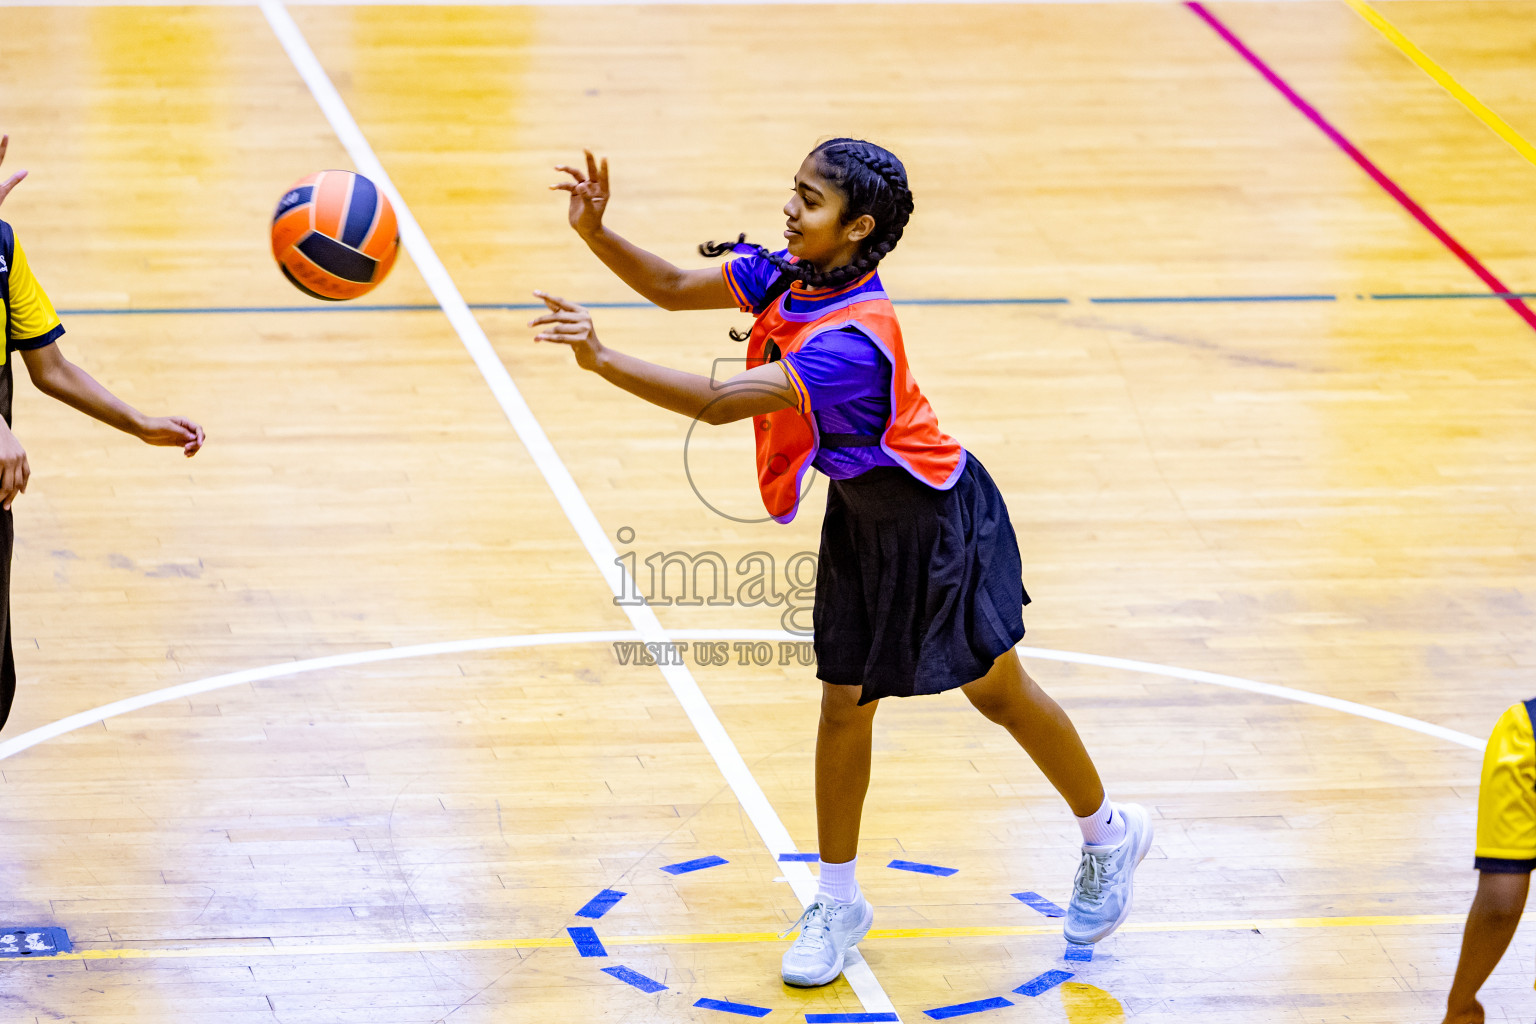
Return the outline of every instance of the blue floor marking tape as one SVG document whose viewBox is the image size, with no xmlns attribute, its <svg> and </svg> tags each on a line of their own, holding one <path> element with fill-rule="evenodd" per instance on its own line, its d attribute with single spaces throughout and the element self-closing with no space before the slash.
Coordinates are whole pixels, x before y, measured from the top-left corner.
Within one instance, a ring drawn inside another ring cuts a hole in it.
<svg viewBox="0 0 1536 1024">
<path fill-rule="evenodd" d="M 46 957 L 73 952 L 72 944 L 64 928 L 51 926 L 9 927 L 0 932 L 0 958 Z"/>
<path fill-rule="evenodd" d="M 786 853 L 778 855 L 778 862 L 808 862 L 813 863 L 819 860 L 819 853 Z"/>
<path fill-rule="evenodd" d="M 587 927 L 571 927 L 567 930 L 580 955 L 584 957 L 604 957 L 608 955 L 594 929 Z"/>
<path fill-rule="evenodd" d="M 1010 894 L 1015 898 L 1047 917 L 1060 918 L 1065 916 L 1065 910 L 1058 905 L 1034 892 L 1027 891 Z"/>
<path fill-rule="evenodd" d="M 59 316 L 298 314 L 314 313 L 437 312 L 442 308 L 436 304 L 383 304 L 317 303 L 305 306 L 243 306 L 75 308 L 58 310 Z M 1114 296 L 1088 297 L 1087 303 L 1104 305 L 1250 303 L 1298 303 L 1339 301 L 1339 295 L 1317 294 L 1147 296 Z M 985 297 L 963 298 L 932 297 L 895 300 L 897 306 L 964 307 L 1008 306 L 1060 306 L 1073 304 L 1074 300 L 1066 297 Z M 1536 291 L 1474 293 L 1358 293 L 1353 297 L 1378 301 L 1536 298 Z M 502 302 L 468 303 L 476 311 L 532 311 L 546 309 L 542 303 Z M 651 303 L 631 301 L 585 302 L 590 309 L 656 309 Z"/>
<path fill-rule="evenodd" d="M 1065 950 L 1063 958 L 1068 961 L 1085 962 L 1091 962 L 1093 959 L 1093 947 L 1081 945 L 1068 945 Z"/>
<path fill-rule="evenodd" d="M 888 868 L 947 877 L 958 873 L 958 869 L 896 859 L 888 864 Z"/>
<path fill-rule="evenodd" d="M 669 987 L 627 967 L 621 966 L 603 968 L 602 972 L 611 976 L 648 994 L 664 990 Z"/>
<path fill-rule="evenodd" d="M 1032 997 L 1038 996 L 1043 993 L 1072 978 L 1074 975 L 1070 972 L 1062 970 L 1050 970 L 1012 990 L 1016 993 Z"/>
<path fill-rule="evenodd" d="M 924 1011 L 925 1015 L 933 1019 L 946 1019 L 995 1009 L 999 1009 L 1014 1005 L 1012 1001 L 1002 997 L 991 998 L 936 1008 Z"/>
<path fill-rule="evenodd" d="M 1332 294 L 1275 294 L 1271 295 L 1231 295 L 1095 297 L 1088 300 L 1092 304 L 1197 304 L 1220 303 L 1273 303 L 1296 302 L 1337 302 L 1337 296 Z"/>
<path fill-rule="evenodd" d="M 668 865 L 661 867 L 662 871 L 675 875 L 687 873 L 712 867 L 727 864 L 727 860 L 718 856 L 713 855 L 692 860 Z"/>
<path fill-rule="evenodd" d="M 748 1004 L 735 1003 L 730 1001 L 702 998 L 692 1004 L 696 1007 L 716 1010 L 751 1017 L 764 1017 L 772 1012 L 770 1008 L 760 1007 Z"/>
<path fill-rule="evenodd" d="M 807 1013 L 805 1017 L 807 1024 L 879 1024 L 879 1022 L 899 1022 L 899 1018 L 895 1013 L 885 1012 L 857 1012 L 853 1013 Z"/>
<path fill-rule="evenodd" d="M 591 919 L 600 919 L 628 893 L 609 889 L 605 889 L 576 911 L 575 916 Z"/>
</svg>

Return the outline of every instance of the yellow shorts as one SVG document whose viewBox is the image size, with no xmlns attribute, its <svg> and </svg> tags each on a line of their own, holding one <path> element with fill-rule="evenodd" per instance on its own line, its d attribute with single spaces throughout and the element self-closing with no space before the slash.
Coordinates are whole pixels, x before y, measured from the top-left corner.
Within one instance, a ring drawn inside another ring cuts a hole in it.
<svg viewBox="0 0 1536 1024">
<path fill-rule="evenodd" d="M 1503 713 L 1493 731 L 1485 750 L 1479 795 L 1475 866 L 1478 870 L 1505 873 L 1528 873 L 1536 868 L 1536 744 L 1532 726 L 1533 701 L 1514 704 Z"/>
</svg>

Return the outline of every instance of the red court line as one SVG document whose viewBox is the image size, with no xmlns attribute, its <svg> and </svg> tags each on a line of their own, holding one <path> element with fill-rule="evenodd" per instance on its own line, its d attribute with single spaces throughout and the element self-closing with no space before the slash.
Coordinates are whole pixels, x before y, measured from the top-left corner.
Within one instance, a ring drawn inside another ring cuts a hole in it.
<svg viewBox="0 0 1536 1024">
<path fill-rule="evenodd" d="M 1445 230 L 1439 223 L 1338 130 L 1315 108 L 1303 98 L 1198 0 L 1190 0 L 1184 4 L 1208 24 L 1217 34 L 1246 60 L 1278 91 L 1344 152 L 1423 226 L 1454 254 L 1495 293 L 1505 293 L 1503 301 L 1536 331 L 1536 315 L 1520 297 L 1506 294 L 1512 291 L 1477 258 Z"/>
</svg>

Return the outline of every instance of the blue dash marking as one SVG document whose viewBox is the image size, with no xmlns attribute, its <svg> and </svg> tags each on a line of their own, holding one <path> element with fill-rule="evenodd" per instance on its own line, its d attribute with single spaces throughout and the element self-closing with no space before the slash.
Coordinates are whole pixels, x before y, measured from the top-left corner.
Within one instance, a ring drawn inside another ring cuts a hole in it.
<svg viewBox="0 0 1536 1024">
<path fill-rule="evenodd" d="M 949 876 L 958 873 L 958 869 L 896 859 L 887 864 L 889 868 L 940 876 Z"/>
<path fill-rule="evenodd" d="M 1536 292 L 1482 292 L 1480 293 L 1372 293 L 1368 296 L 1374 300 L 1429 300 L 1452 299 L 1493 299 L 1506 300 L 1520 298 L 1536 298 Z"/>
<path fill-rule="evenodd" d="M 1069 961 L 1090 962 L 1093 960 L 1093 947 L 1084 945 L 1068 945 L 1065 950 L 1064 955 L 1064 959 Z"/>
<path fill-rule="evenodd" d="M 1235 295 L 1091 297 L 1088 302 L 1096 304 L 1178 304 L 1201 303 L 1255 303 L 1278 302 L 1337 302 L 1337 296 L 1332 294 L 1275 294 L 1271 295 Z"/>
<path fill-rule="evenodd" d="M 669 987 L 663 984 L 624 966 L 603 968 L 602 972 L 649 994 L 664 990 Z"/>
<path fill-rule="evenodd" d="M 1014 1005 L 1011 1001 L 1003 997 L 992 998 L 940 1007 L 924 1011 L 925 1015 L 934 1019 L 946 1019 Z"/>
<path fill-rule="evenodd" d="M 604 957 L 608 955 L 594 929 L 587 927 L 571 927 L 567 930 L 581 957 Z"/>
<path fill-rule="evenodd" d="M 797 853 L 779 854 L 777 860 L 780 862 L 817 862 L 819 859 L 819 853 Z"/>
<path fill-rule="evenodd" d="M 1062 970 L 1051 970 L 1042 974 L 1013 990 L 1014 992 L 1031 997 L 1038 996 L 1075 976 L 1070 972 Z"/>
<path fill-rule="evenodd" d="M 899 1022 L 899 1018 L 895 1013 L 887 1012 L 857 1012 L 853 1013 L 806 1013 L 806 1024 L 878 1024 L 878 1022 Z"/>
<path fill-rule="evenodd" d="M 664 866 L 660 870 L 675 875 L 686 873 L 726 864 L 729 862 L 721 857 L 713 855 L 692 860 Z"/>
<path fill-rule="evenodd" d="M 609 889 L 604 889 L 576 912 L 575 916 L 591 919 L 600 919 L 628 893 Z"/>
<path fill-rule="evenodd" d="M 72 944 L 64 928 L 52 926 L 5 928 L 0 934 L 0 957 L 49 957 L 73 951 Z"/>
<path fill-rule="evenodd" d="M 1044 915 L 1051 918 L 1060 918 L 1065 916 L 1065 910 L 1058 905 L 1034 892 L 1027 891 L 1011 894 L 1015 898 Z"/>
<path fill-rule="evenodd" d="M 701 998 L 692 1005 L 696 1007 L 710 1009 L 752 1017 L 763 1017 L 772 1012 L 770 1008 L 759 1007 L 754 1005 L 737 1003 L 725 1000 L 719 1000 L 707 998 Z"/>
</svg>

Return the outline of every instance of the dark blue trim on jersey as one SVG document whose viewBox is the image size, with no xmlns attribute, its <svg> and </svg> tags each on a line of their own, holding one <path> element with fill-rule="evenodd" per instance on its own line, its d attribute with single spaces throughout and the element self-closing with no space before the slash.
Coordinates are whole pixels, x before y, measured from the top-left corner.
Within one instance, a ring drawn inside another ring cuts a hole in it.
<svg viewBox="0 0 1536 1024">
<path fill-rule="evenodd" d="M 356 248 L 361 247 L 374 221 L 378 206 L 377 190 L 368 178 L 354 174 L 352 194 L 340 241 L 346 245 Z"/>
<path fill-rule="evenodd" d="M 30 338 L 22 339 L 9 339 L 7 349 L 15 351 L 29 351 L 43 348 L 53 343 L 66 333 L 63 325 L 59 324 L 44 334 Z"/>
<path fill-rule="evenodd" d="M 1528 874 L 1536 870 L 1536 858 L 1523 860 L 1485 857 L 1476 857 L 1474 865 L 1476 870 L 1485 872 L 1501 874 Z"/>
</svg>

